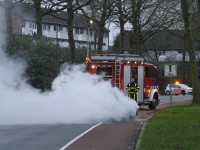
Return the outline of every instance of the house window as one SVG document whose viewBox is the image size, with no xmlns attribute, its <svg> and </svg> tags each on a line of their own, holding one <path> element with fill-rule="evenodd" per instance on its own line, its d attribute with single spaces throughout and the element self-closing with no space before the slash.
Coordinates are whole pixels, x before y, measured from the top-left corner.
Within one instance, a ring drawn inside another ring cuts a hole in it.
<svg viewBox="0 0 200 150">
<path fill-rule="evenodd" d="M 182 50 L 178 50 L 178 53 L 182 53 Z"/>
<path fill-rule="evenodd" d="M 33 22 L 29 22 L 29 28 L 33 28 Z"/>
<path fill-rule="evenodd" d="M 61 26 L 59 26 L 59 31 L 63 32 L 61 31 L 63 31 L 63 27 Z"/>
<path fill-rule="evenodd" d="M 33 29 L 36 29 L 37 27 L 36 23 L 32 23 L 33 27 Z"/>
<path fill-rule="evenodd" d="M 25 27 L 25 21 L 22 21 L 22 27 Z"/>
<path fill-rule="evenodd" d="M 46 30 L 46 24 L 43 24 L 43 30 Z"/>
<path fill-rule="evenodd" d="M 76 32 L 74 33 L 79 34 L 79 28 L 76 28 Z"/>
<path fill-rule="evenodd" d="M 51 25 L 47 24 L 47 30 L 50 31 L 50 26 Z"/>
<path fill-rule="evenodd" d="M 58 26 L 54 25 L 54 31 L 57 31 L 57 27 Z"/>
<path fill-rule="evenodd" d="M 84 34 L 84 32 L 83 28 L 76 28 L 75 33 L 78 34 Z"/>
<path fill-rule="evenodd" d="M 104 37 L 107 38 L 108 36 L 107 32 L 106 34 L 105 32 Z"/>
<path fill-rule="evenodd" d="M 83 28 L 80 28 L 80 34 L 84 34 L 84 32 Z"/>
</svg>

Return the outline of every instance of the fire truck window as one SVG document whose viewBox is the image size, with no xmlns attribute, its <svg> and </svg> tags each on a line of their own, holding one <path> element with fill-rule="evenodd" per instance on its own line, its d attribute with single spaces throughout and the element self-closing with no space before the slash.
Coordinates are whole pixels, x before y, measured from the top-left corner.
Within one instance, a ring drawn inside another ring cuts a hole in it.
<svg viewBox="0 0 200 150">
<path fill-rule="evenodd" d="M 97 66 L 96 73 L 96 74 L 100 75 L 100 74 L 105 76 L 109 76 L 107 75 L 111 76 L 112 74 L 112 67 L 110 66 Z"/>
<path fill-rule="evenodd" d="M 101 67 L 97 67 L 96 69 L 96 73 L 97 75 L 101 74 Z"/>
<path fill-rule="evenodd" d="M 152 78 L 153 76 L 153 68 L 150 67 L 150 72 L 149 77 Z"/>
<path fill-rule="evenodd" d="M 131 70 L 131 76 L 137 77 L 137 67 L 132 67 Z"/>
<path fill-rule="evenodd" d="M 106 75 L 112 75 L 112 67 L 107 67 L 106 70 Z"/>
<path fill-rule="evenodd" d="M 149 78 L 149 67 L 145 67 L 145 72 L 146 78 Z"/>
<path fill-rule="evenodd" d="M 157 71 L 154 67 L 153 72 L 153 78 L 156 78 L 157 76 Z"/>
</svg>

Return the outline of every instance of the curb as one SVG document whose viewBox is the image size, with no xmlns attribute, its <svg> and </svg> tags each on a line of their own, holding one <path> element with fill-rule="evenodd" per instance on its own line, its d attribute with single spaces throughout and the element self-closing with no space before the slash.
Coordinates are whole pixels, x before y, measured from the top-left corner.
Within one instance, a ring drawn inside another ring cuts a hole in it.
<svg viewBox="0 0 200 150">
<path fill-rule="evenodd" d="M 135 146 L 131 149 L 134 150 L 139 150 L 141 146 L 142 137 L 145 129 L 145 127 L 148 121 L 153 115 L 155 113 L 157 112 L 155 112 L 153 113 L 146 119 L 145 123 L 141 124 L 141 128 L 138 137 L 137 135 Z"/>
<path fill-rule="evenodd" d="M 137 140 L 141 132 L 143 125 L 144 124 L 140 124 L 135 131 L 131 138 L 130 142 L 129 143 L 129 147 L 128 145 L 127 150 L 133 150 L 137 144 Z"/>
</svg>

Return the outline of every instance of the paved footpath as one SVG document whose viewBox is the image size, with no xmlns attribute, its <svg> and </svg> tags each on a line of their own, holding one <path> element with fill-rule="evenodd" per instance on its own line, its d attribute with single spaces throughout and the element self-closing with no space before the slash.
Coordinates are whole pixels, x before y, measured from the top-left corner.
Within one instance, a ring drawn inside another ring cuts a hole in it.
<svg viewBox="0 0 200 150">
<path fill-rule="evenodd" d="M 124 121 L 118 122 L 104 123 L 98 126 L 81 137 L 73 143 L 66 148 L 65 150 L 132 150 L 134 149 L 136 145 L 137 139 L 143 126 L 151 115 L 163 108 L 170 106 L 169 102 L 166 104 L 161 104 L 157 106 L 155 110 L 151 110 L 146 107 L 142 107 L 139 111 L 138 115 L 135 119 L 131 120 Z"/>
</svg>

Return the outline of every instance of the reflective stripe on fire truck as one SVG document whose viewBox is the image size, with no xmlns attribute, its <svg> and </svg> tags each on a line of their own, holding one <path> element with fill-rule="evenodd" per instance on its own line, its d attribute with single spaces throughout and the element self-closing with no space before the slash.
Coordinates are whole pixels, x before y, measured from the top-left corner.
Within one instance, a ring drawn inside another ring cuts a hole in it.
<svg viewBox="0 0 200 150">
<path fill-rule="evenodd" d="M 159 91 L 159 86 L 151 86 L 151 89 L 158 89 Z"/>
</svg>

